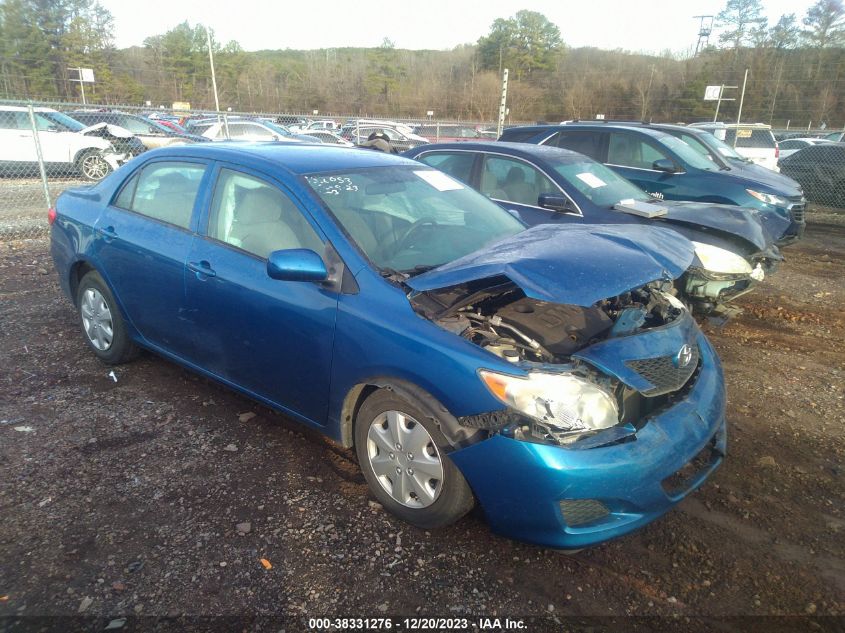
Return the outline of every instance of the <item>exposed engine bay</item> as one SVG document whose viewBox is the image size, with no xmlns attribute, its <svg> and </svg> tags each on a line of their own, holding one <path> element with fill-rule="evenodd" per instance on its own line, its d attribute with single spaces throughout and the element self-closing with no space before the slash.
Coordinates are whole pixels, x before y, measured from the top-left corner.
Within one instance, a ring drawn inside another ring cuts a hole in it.
<svg viewBox="0 0 845 633">
<path fill-rule="evenodd" d="M 520 289 L 503 278 L 503 282 L 474 292 L 470 288 L 457 287 L 415 295 L 411 300 L 418 311 L 445 329 L 466 338 L 486 350 L 511 362 L 525 361 L 556 364 L 568 362 L 570 356 L 579 350 L 607 338 L 631 334 L 642 329 L 662 326 L 675 320 L 685 309 L 682 303 L 672 295 L 672 283 L 656 282 L 601 301 L 590 307 L 550 303 L 526 297 Z"/>
</svg>

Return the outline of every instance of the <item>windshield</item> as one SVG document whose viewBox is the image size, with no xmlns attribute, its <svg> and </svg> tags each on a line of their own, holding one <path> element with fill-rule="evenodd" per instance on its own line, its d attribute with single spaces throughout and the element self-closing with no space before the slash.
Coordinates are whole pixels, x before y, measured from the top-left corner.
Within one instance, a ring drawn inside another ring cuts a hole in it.
<svg viewBox="0 0 845 633">
<path fill-rule="evenodd" d="M 705 141 L 708 145 L 716 150 L 722 156 L 733 159 L 746 160 L 746 159 L 736 152 L 735 149 L 714 135 L 713 134 L 709 134 Z"/>
<path fill-rule="evenodd" d="M 74 132 L 78 132 L 86 128 L 84 125 L 72 118 L 60 112 L 38 112 L 43 116 L 60 125 L 65 127 Z"/>
<path fill-rule="evenodd" d="M 683 141 L 668 134 L 660 139 L 664 145 L 671 149 L 683 160 L 691 166 L 702 170 L 711 171 L 719 169 L 712 161 L 698 153 Z"/>
<path fill-rule="evenodd" d="M 261 121 L 262 124 L 268 128 L 283 136 L 292 136 L 292 132 L 285 126 L 280 124 L 273 123 L 268 121 Z"/>
<path fill-rule="evenodd" d="M 610 207 L 623 200 L 633 200 L 645 202 L 650 202 L 653 198 L 627 180 L 603 165 L 593 161 L 563 162 L 553 165 L 554 170 L 572 186 L 597 206 Z"/>
<path fill-rule="evenodd" d="M 374 265 L 380 269 L 417 273 L 451 261 L 473 252 L 494 241 L 522 232 L 525 228 L 518 220 L 484 196 L 439 171 L 415 166 L 370 168 L 342 173 L 327 173 L 308 176 L 306 180 L 346 232 Z"/>
</svg>

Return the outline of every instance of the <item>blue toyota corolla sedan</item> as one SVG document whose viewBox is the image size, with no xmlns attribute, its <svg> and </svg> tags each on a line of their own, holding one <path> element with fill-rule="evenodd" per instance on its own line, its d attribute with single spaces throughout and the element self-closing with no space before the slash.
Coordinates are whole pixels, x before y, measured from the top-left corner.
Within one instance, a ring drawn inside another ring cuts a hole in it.
<svg viewBox="0 0 845 633">
<path fill-rule="evenodd" d="M 225 143 L 161 149 L 145 153 L 94 186 L 65 191 L 51 212 L 51 250 L 63 289 L 75 306 L 85 341 L 105 363 L 126 362 L 142 347 L 238 390 L 353 448 L 373 494 L 390 512 L 419 527 L 433 528 L 455 522 L 478 502 L 496 532 L 553 547 L 580 548 L 629 532 L 658 517 L 700 484 L 721 463 L 725 450 L 725 396 L 720 360 L 682 303 L 672 295 L 673 282 L 695 257 L 691 243 L 673 230 L 639 226 L 525 226 L 490 200 L 443 173 L 407 159 L 365 150 L 298 145 Z"/>
</svg>

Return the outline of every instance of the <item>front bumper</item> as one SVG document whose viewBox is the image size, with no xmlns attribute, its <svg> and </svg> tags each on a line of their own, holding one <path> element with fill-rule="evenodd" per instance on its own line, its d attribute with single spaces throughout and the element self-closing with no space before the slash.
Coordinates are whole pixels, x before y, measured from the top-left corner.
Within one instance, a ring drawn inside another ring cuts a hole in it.
<svg viewBox="0 0 845 633">
<path fill-rule="evenodd" d="M 544 444 L 524 442 L 499 435 L 451 453 L 451 458 L 464 475 L 483 508 L 493 530 L 505 536 L 546 546 L 571 549 L 589 546 L 626 534 L 654 520 L 703 483 L 722 461 L 726 447 L 725 390 L 719 360 L 706 338 L 699 332 L 697 340 L 701 354 L 701 368 L 685 397 L 649 420 L 634 436 L 634 441 L 603 447 L 579 450 Z M 591 521 L 570 525 L 564 518 L 561 500 L 595 500 L 608 510 L 604 515 Z"/>
<path fill-rule="evenodd" d="M 126 160 L 126 154 L 119 154 L 108 150 L 104 150 L 106 151 L 101 152 L 102 157 L 110 166 L 114 170 L 118 169 Z"/>
</svg>

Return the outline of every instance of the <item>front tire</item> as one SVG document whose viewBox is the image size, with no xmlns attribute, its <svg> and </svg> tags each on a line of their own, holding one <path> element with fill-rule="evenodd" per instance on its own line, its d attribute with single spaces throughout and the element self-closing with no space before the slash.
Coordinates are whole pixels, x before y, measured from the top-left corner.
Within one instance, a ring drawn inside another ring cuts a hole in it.
<svg viewBox="0 0 845 633">
<path fill-rule="evenodd" d="M 360 466 L 373 494 L 385 508 L 408 523 L 424 529 L 441 527 L 454 523 L 472 509 L 474 502 L 473 494 L 462 474 L 449 458 L 446 450 L 450 445 L 436 423 L 422 405 L 408 400 L 387 389 L 381 389 L 369 396 L 359 409 L 355 423 L 355 448 Z"/>
<path fill-rule="evenodd" d="M 100 181 L 112 171 L 112 167 L 102 156 L 98 150 L 87 150 L 80 155 L 77 161 L 77 166 L 81 174 L 86 180 L 93 181 Z"/>
<path fill-rule="evenodd" d="M 89 346 L 101 361 L 109 365 L 125 363 L 137 356 L 139 350 L 129 336 L 126 325 L 111 291 L 98 272 L 90 271 L 82 279 L 77 290 L 76 303 L 83 333 Z"/>
</svg>

